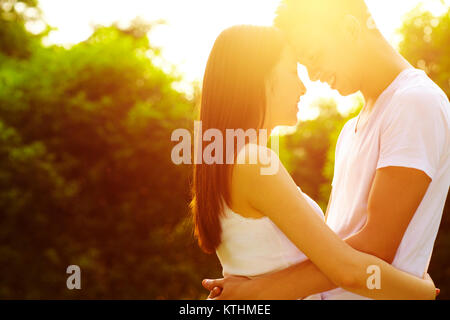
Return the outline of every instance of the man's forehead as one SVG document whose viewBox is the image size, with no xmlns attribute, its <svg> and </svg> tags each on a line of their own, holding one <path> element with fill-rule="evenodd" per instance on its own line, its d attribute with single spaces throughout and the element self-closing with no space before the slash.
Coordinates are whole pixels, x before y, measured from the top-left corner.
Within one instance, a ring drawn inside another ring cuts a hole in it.
<svg viewBox="0 0 450 320">
<path fill-rule="evenodd" d="M 336 25 L 343 22 L 344 17 L 349 14 L 364 22 L 370 17 L 370 14 L 364 0 L 284 0 L 278 9 L 278 17 L 274 20 L 285 30 L 292 30 L 296 29 L 310 33 L 315 33 L 318 35 L 325 36 L 330 33 L 332 34 L 336 29 Z"/>
<path fill-rule="evenodd" d="M 314 42 L 306 37 L 298 36 L 292 36 L 289 40 L 291 46 L 296 56 L 302 56 L 307 55 L 314 54 L 321 50 L 322 46 L 320 45 L 321 43 L 317 38 Z"/>
</svg>

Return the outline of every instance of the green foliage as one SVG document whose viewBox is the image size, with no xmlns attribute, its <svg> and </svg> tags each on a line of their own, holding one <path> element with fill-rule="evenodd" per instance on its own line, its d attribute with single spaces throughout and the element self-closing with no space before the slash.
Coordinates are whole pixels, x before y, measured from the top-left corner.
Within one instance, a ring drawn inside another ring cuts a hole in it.
<svg viewBox="0 0 450 320">
<path fill-rule="evenodd" d="M 172 145 L 169 141 L 173 129 L 181 127 L 192 127 L 193 103 L 171 87 L 178 79 L 155 66 L 148 57 L 159 55 L 158 51 L 152 48 L 144 32 L 123 30 L 113 27 L 99 27 L 88 40 L 70 48 L 35 46 L 31 55 L 25 59 L 14 55 L 3 59 L 0 75 L 0 148 L 1 156 L 0 179 L 0 271 L 4 278 L 0 282 L 0 298 L 200 298 L 202 276 L 218 271 L 216 258 L 202 254 L 193 241 L 188 211 L 190 167 L 175 167 L 170 158 Z M 82 272 L 82 290 L 69 291 L 66 287 L 66 267 L 71 264 L 80 265 Z"/>
<path fill-rule="evenodd" d="M 400 51 L 413 65 L 424 70 L 444 91 L 450 97 L 450 9 L 440 17 L 433 16 L 430 12 L 424 11 L 419 6 L 409 13 L 400 31 L 404 39 L 400 44 Z"/>
<path fill-rule="evenodd" d="M 348 120 L 357 115 L 362 106 L 362 101 L 355 106 L 347 115 L 343 115 L 338 112 L 336 102 L 332 99 L 319 99 L 316 103 L 316 107 L 320 110 L 320 114 L 316 119 L 302 122 L 298 125 L 296 132 L 292 134 L 281 138 L 280 147 L 280 158 L 286 166 L 298 186 L 307 194 L 319 203 L 325 213 L 331 191 L 331 182 L 333 177 L 335 145 L 341 129 Z"/>
<path fill-rule="evenodd" d="M 25 22 L 34 22 L 39 21 L 43 23 L 40 11 L 37 5 L 37 0 L 0 0 L 0 65 L 2 60 L 1 54 L 11 57 L 20 58 L 24 58 L 29 57 L 34 47 L 39 45 L 39 40 L 51 29 L 47 26 L 42 33 L 35 35 L 30 34 L 25 27 Z"/>
</svg>

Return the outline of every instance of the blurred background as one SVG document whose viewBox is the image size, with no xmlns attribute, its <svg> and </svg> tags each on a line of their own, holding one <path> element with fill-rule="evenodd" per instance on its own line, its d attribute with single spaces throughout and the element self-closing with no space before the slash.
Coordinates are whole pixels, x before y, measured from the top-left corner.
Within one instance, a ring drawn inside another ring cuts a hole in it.
<svg viewBox="0 0 450 320">
<path fill-rule="evenodd" d="M 94 299 L 202 299 L 207 296 L 200 283 L 202 278 L 222 276 L 217 257 L 201 253 L 193 239 L 188 206 L 190 196 L 191 166 L 175 166 L 171 160 L 171 132 L 177 128 L 192 128 L 199 102 L 201 79 L 209 52 L 217 35 L 226 27 L 242 23 L 270 25 L 279 1 L 273 0 L 150 0 L 63 0 L 0 0 L 0 299 Z M 280 156 L 297 183 L 326 210 L 333 172 L 334 150 L 338 135 L 345 122 L 358 114 L 364 102 L 360 93 L 344 98 L 323 83 L 308 81 L 306 69 L 299 65 L 299 73 L 309 91 L 299 104 L 299 125 L 295 128 L 277 128 L 280 139 Z M 450 1 L 436 0 L 366 0 L 377 24 L 389 41 L 415 66 L 424 70 L 450 96 Z M 437 286 L 441 288 L 440 299 L 450 299 L 450 230 L 449 203 L 448 199 L 429 270 Z M 73 263 L 81 268 L 81 290 L 68 290 L 66 268 Z"/>
</svg>

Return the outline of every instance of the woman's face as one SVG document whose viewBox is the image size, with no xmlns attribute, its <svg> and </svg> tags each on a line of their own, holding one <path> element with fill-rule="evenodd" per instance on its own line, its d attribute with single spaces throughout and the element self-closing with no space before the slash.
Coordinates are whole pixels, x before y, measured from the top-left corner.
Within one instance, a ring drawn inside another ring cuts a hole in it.
<svg viewBox="0 0 450 320">
<path fill-rule="evenodd" d="M 285 126 L 293 126 L 297 124 L 298 103 L 301 96 L 305 94 L 306 89 L 299 77 L 297 73 L 297 61 L 291 48 L 287 46 L 283 51 L 277 64 L 272 71 L 266 82 L 266 101 L 267 105 L 266 120 L 265 126 L 269 128 L 282 125 Z"/>
</svg>

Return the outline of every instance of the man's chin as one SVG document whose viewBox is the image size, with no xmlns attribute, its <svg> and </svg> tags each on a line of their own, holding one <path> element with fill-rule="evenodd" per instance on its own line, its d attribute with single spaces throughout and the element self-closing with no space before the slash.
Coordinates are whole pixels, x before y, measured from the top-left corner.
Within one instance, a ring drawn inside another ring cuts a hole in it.
<svg viewBox="0 0 450 320">
<path fill-rule="evenodd" d="M 341 96 L 347 96 L 357 93 L 359 90 L 352 89 L 348 88 L 338 88 L 334 89 L 337 90 Z"/>
</svg>

